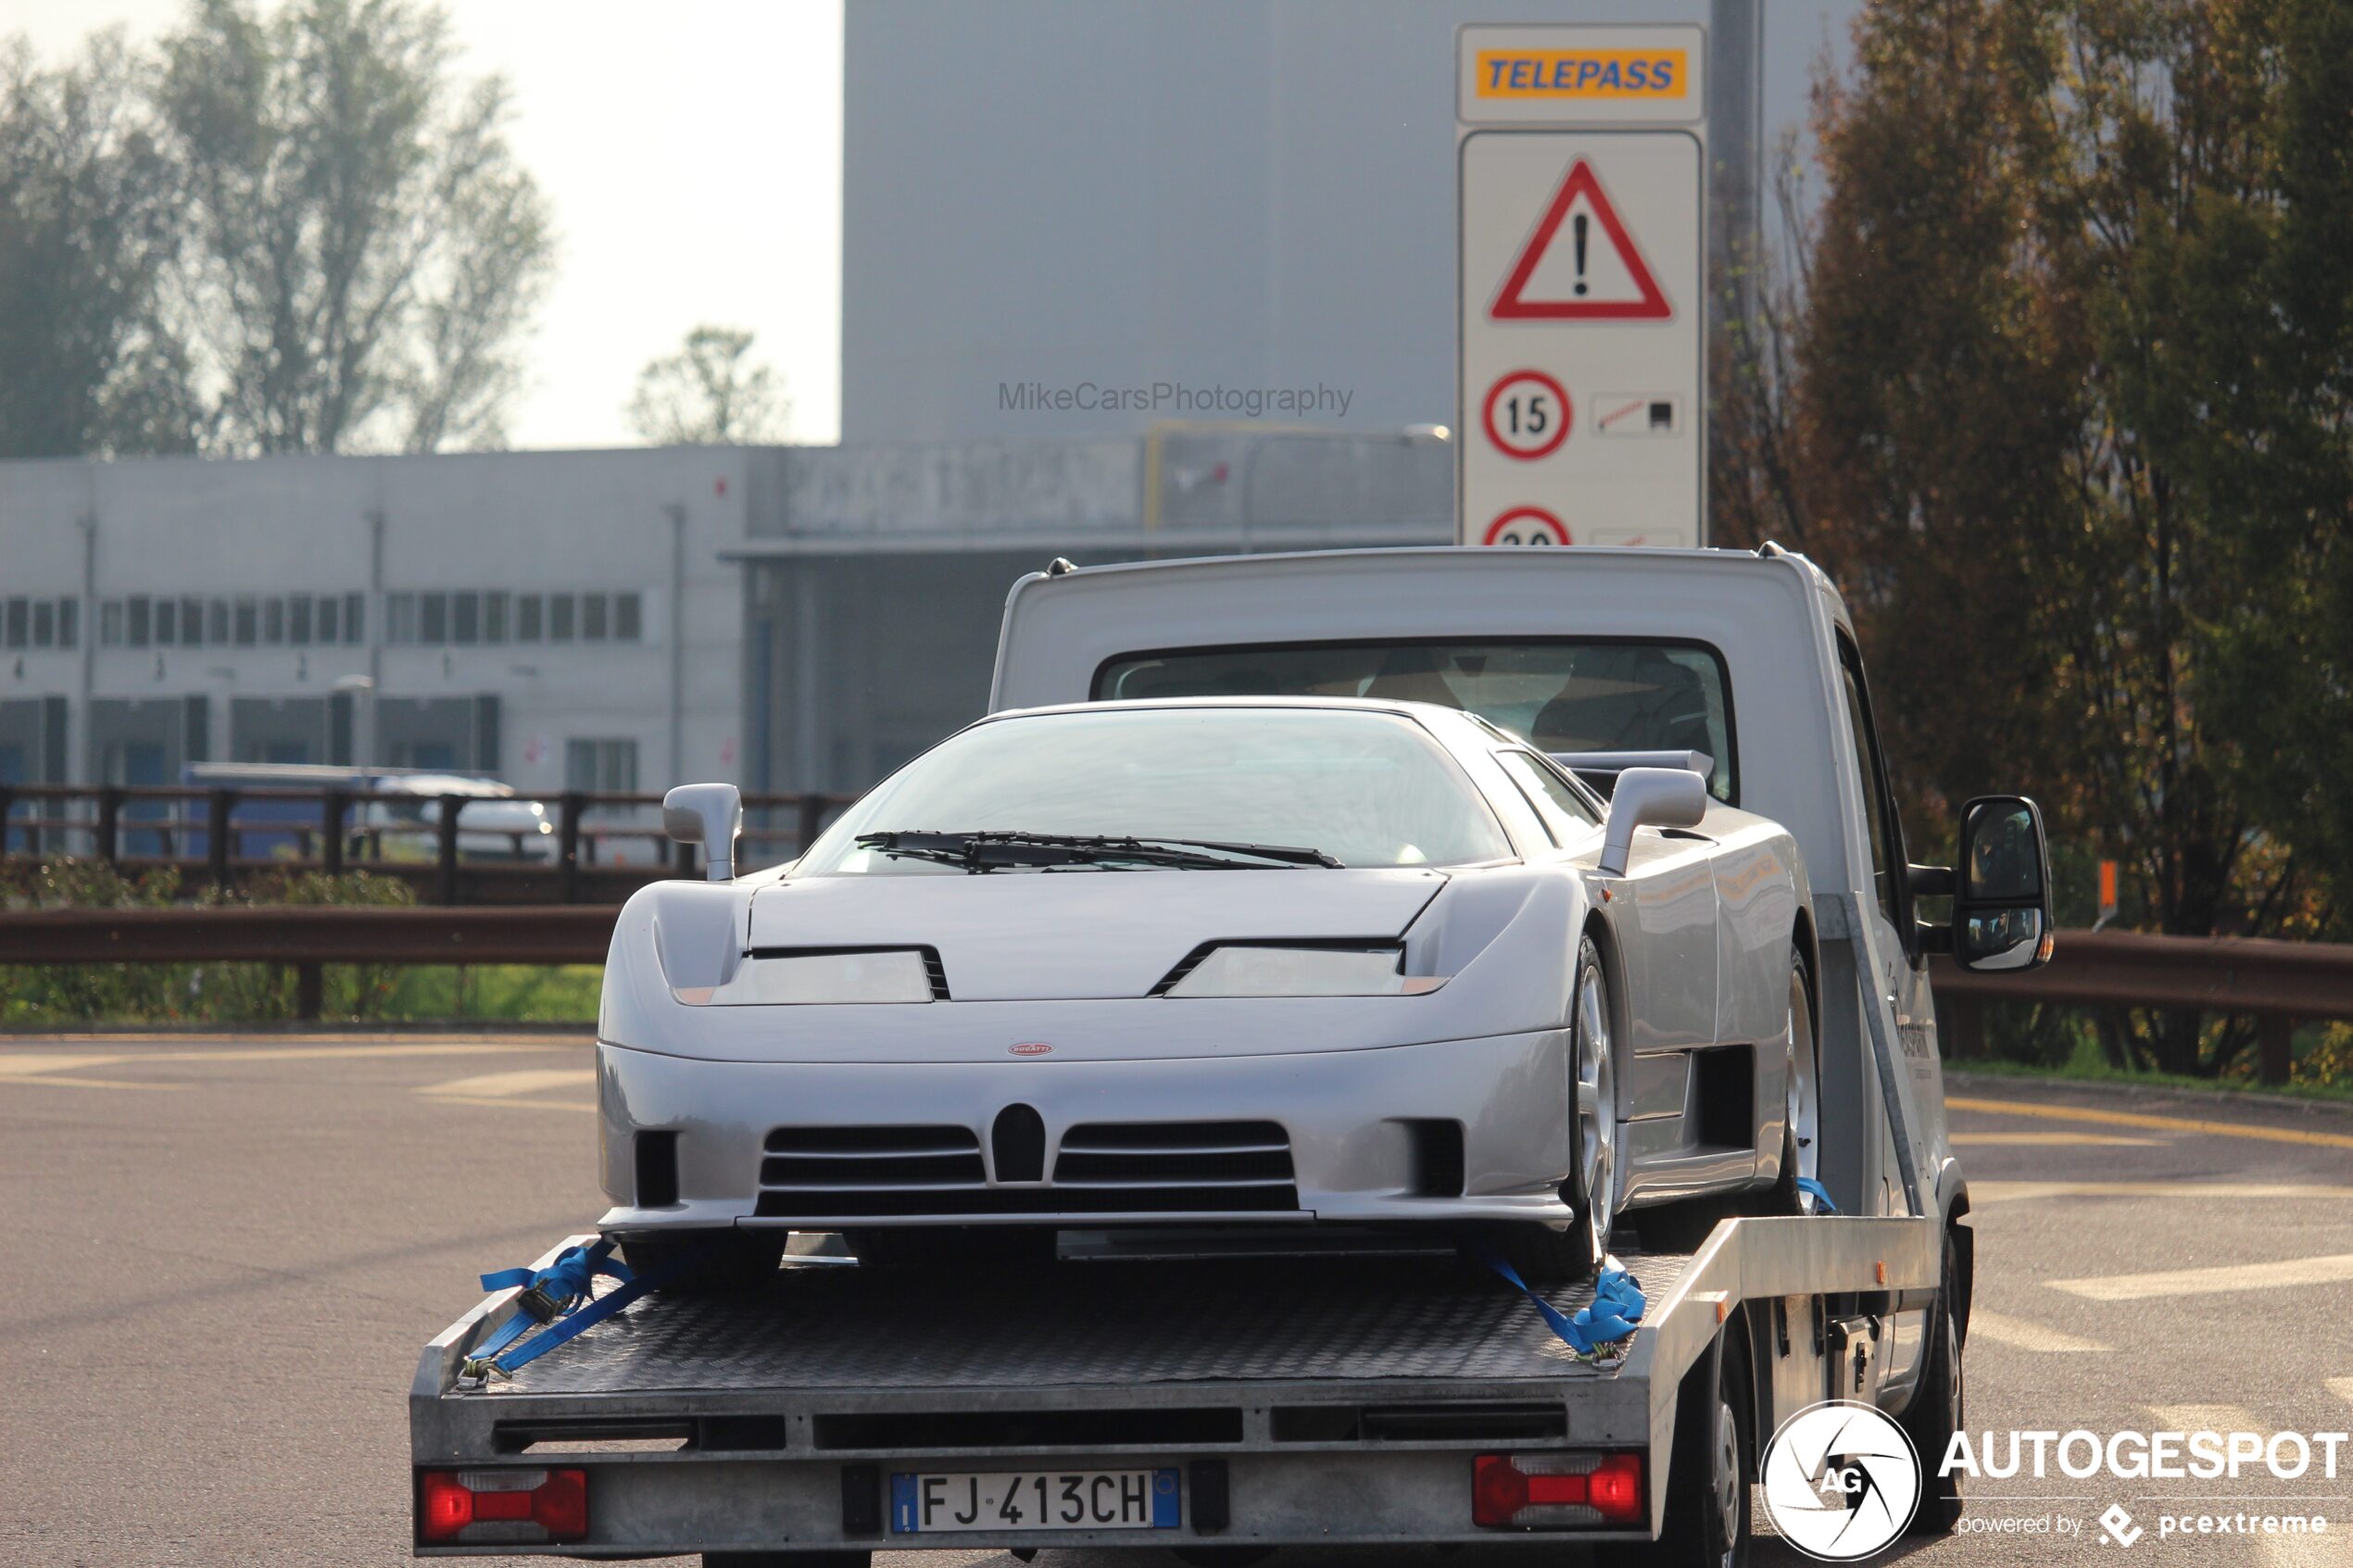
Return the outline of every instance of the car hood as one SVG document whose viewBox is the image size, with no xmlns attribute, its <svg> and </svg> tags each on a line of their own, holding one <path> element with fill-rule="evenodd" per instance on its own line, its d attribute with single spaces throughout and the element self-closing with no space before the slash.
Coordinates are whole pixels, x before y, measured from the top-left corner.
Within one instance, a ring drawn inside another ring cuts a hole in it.
<svg viewBox="0 0 2353 1568">
<path fill-rule="evenodd" d="M 1169 870 L 961 875 L 835 875 L 780 882 L 755 894 L 748 921 L 750 949 L 924 946 L 938 953 L 950 997 L 962 1001 L 1142 997 L 1203 943 L 1260 940 L 1397 940 L 1446 882 L 1444 874 L 1426 869 L 1254 869 L 1218 872 Z"/>
</svg>

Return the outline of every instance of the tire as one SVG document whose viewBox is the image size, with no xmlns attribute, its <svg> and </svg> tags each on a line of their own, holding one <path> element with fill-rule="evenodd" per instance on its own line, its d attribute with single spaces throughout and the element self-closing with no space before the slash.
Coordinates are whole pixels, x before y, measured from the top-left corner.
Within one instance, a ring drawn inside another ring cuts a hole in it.
<svg viewBox="0 0 2353 1568">
<path fill-rule="evenodd" d="M 1961 1474 L 1940 1475 L 1936 1473 L 1955 1434 L 1965 1423 L 1965 1391 L 1955 1293 L 1958 1278 L 1957 1248 L 1949 1234 L 1944 1238 L 1940 1289 L 1931 1311 L 1929 1337 L 1919 1386 L 1900 1423 L 1913 1442 L 1922 1468 L 1922 1493 L 1906 1534 L 1926 1537 L 1946 1536 L 1955 1531 L 1966 1507 Z"/>
<path fill-rule="evenodd" d="M 846 1231 L 843 1240 L 863 1267 L 909 1268 L 1034 1266 L 1051 1264 L 1057 1258 L 1058 1231 L 1042 1226 L 958 1226 L 876 1227 Z"/>
<path fill-rule="evenodd" d="M 624 1240 L 620 1247 L 623 1259 L 635 1273 L 666 1269 L 703 1248 L 711 1249 L 686 1272 L 656 1288 L 661 1295 L 741 1294 L 758 1290 L 772 1281 L 778 1268 L 786 1239 L 784 1232 L 726 1231 Z"/>
<path fill-rule="evenodd" d="M 1573 1214 L 1566 1232 L 1529 1223 L 1503 1225 L 1496 1240 L 1500 1254 L 1530 1284 L 1580 1280 L 1592 1274 L 1608 1253 L 1619 1185 L 1614 1018 L 1606 970 L 1597 944 L 1590 935 L 1580 940 L 1572 1001 L 1570 1063 L 1573 1079 L 1570 1115 L 1572 1173 L 1561 1192 Z"/>
<path fill-rule="evenodd" d="M 1780 1171 L 1771 1211 L 1788 1216 L 1818 1213 L 1818 1201 L 1794 1185 L 1798 1176 L 1818 1179 L 1819 1105 L 1818 1038 L 1814 1022 L 1807 972 L 1803 953 L 1793 951 L 1789 983 L 1790 996 L 1785 1053 L 1784 1131 Z"/>
<path fill-rule="evenodd" d="M 1643 1561 L 1667 1568 L 1745 1568 L 1750 1560 L 1755 1449 L 1753 1395 L 1745 1341 L 1730 1328 L 1722 1334 L 1712 1386 L 1705 1358 L 1686 1376 L 1679 1397 L 1662 1535 Z"/>
</svg>

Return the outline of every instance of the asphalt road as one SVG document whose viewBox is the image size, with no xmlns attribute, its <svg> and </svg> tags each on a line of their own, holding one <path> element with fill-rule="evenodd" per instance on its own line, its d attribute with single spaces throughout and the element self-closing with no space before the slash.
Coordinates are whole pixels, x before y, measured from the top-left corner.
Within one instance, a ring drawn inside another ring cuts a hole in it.
<svg viewBox="0 0 2353 1568">
<path fill-rule="evenodd" d="M 56 1040 L 0 1044 L 0 1562 L 54 1564 L 396 1563 L 408 1560 L 405 1394 L 420 1346 L 474 1298 L 478 1271 L 527 1260 L 600 1209 L 591 1173 L 591 1080 L 585 1047 L 560 1041 Z M 1953 1121 L 1977 1202 L 1979 1309 L 1967 1362 L 1972 1429 L 2347 1431 L 2353 1412 L 2353 1114 L 1987 1081 L 1957 1085 Z M 2353 1450 L 2336 1482 L 2163 1483 L 2022 1478 L 1977 1486 L 1967 1535 L 1890 1555 L 1941 1565 L 2118 1562 L 2095 1518 L 2117 1502 L 2143 1532 L 2123 1562 L 2353 1563 Z M 2196 1512 L 2322 1513 L 2334 1529 L 2321 1537 L 2165 1537 L 2161 1520 Z M 1287 1553 L 1291 1568 L 1476 1568 L 1536 1561 L 1520 1553 Z M 1011 1567 L 1002 1554 L 938 1552 L 887 1558 L 885 1568 Z M 1112 1554 L 1046 1553 L 1048 1568 L 1109 1568 Z M 1785 1568 L 1804 1560 L 1769 1541 L 1758 1561 Z"/>
</svg>

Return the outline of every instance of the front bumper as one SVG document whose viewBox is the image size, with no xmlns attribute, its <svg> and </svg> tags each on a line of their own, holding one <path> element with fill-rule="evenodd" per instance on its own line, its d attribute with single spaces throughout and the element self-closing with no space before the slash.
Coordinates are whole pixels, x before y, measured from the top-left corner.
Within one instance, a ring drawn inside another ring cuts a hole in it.
<svg viewBox="0 0 2353 1568">
<path fill-rule="evenodd" d="M 810 1229 L 908 1223 L 1002 1223 L 1082 1226 L 1137 1223 L 1520 1221 L 1564 1223 L 1571 1217 L 1558 1192 L 1571 1169 L 1567 1035 L 1557 1030 L 1389 1047 L 1269 1055 L 1137 1060 L 1023 1060 L 917 1064 L 746 1062 L 690 1059 L 599 1043 L 599 1097 L 603 1187 L 616 1204 L 600 1224 L 622 1236 L 751 1223 Z M 1058 1207 L 1054 1177 L 1065 1134 L 1079 1126 L 1275 1123 L 1287 1139 L 1297 1207 L 1243 1211 L 1222 1206 L 1122 1209 L 1091 1188 L 1084 1206 Z M 761 1187 L 771 1132 L 777 1128 L 841 1130 L 841 1137 L 896 1128 L 969 1129 L 988 1198 L 963 1191 L 931 1200 L 915 1187 L 890 1199 L 896 1211 L 824 1211 L 799 1202 L 790 1212 L 762 1211 Z M 1002 1181 L 990 1132 L 1009 1105 L 1034 1108 L 1045 1130 L 1043 1180 Z M 638 1133 L 674 1134 L 677 1202 L 637 1206 Z M 1431 1128 L 1445 1148 L 1448 1123 L 1459 1125 L 1459 1181 L 1447 1170 L 1432 1185 Z M 991 1202 L 1020 1204 L 1019 1212 L 976 1211 Z"/>
</svg>

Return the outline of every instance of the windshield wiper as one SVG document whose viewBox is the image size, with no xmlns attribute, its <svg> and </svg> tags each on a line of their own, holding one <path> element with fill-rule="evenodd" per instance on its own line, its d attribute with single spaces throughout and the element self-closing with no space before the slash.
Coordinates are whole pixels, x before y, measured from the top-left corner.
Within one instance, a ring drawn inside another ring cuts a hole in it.
<svg viewBox="0 0 2353 1568">
<path fill-rule="evenodd" d="M 1319 849 L 1176 838 L 1059 834 L 1004 830 L 965 832 L 908 831 L 859 834 L 856 844 L 891 858 L 910 858 L 959 866 L 975 874 L 1013 867 L 1123 864 L 1202 870 L 1268 869 L 1278 866 L 1340 867 L 1340 860 Z"/>
</svg>

